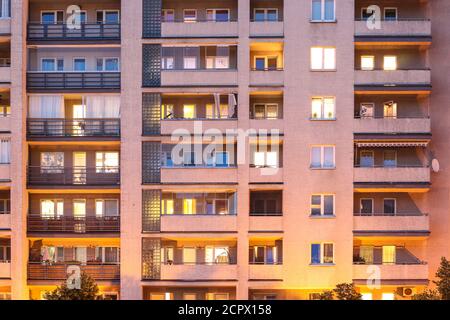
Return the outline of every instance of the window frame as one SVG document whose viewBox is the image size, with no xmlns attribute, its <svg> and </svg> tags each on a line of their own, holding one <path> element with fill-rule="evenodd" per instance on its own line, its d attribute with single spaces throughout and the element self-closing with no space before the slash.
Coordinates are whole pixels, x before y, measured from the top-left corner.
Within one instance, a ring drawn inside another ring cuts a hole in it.
<svg viewBox="0 0 450 320">
<path fill-rule="evenodd" d="M 368 150 L 362 149 L 360 150 L 359 151 L 359 167 L 366 168 L 371 168 L 375 167 L 375 154 L 373 150 Z M 373 162 L 374 163 L 370 166 L 362 166 L 361 164 L 362 152 L 371 153 Z"/>
<path fill-rule="evenodd" d="M 42 198 L 41 200 L 40 198 L 40 205 L 39 209 L 40 211 L 40 215 L 41 219 L 49 219 L 53 218 L 54 219 L 58 219 L 62 217 L 64 217 L 65 211 L 64 207 L 65 207 L 64 199 L 62 198 L 45 198 L 47 199 Z M 53 217 L 49 216 L 44 216 L 42 210 L 42 203 L 46 201 L 53 201 L 53 207 L 54 212 L 53 213 Z M 60 214 L 58 214 L 58 202 L 61 203 L 62 203 L 62 213 Z"/>
<path fill-rule="evenodd" d="M 95 200 L 94 198 L 95 210 L 95 216 L 98 218 L 103 218 L 107 217 L 110 218 L 114 217 L 118 217 L 120 216 L 120 212 L 119 199 L 107 198 L 96 198 Z M 106 215 L 106 207 L 105 205 L 106 201 L 112 201 L 116 202 L 116 209 L 117 207 L 116 214 L 114 215 Z M 97 202 L 102 202 L 102 211 L 101 215 L 98 215 L 97 212 Z"/>
<path fill-rule="evenodd" d="M 63 58 L 47 57 L 44 57 L 40 58 L 40 71 L 48 73 L 49 72 L 64 72 L 65 70 L 65 59 Z M 54 69 L 50 71 L 44 70 L 43 69 L 43 61 L 45 60 L 53 60 L 54 64 Z M 60 61 L 62 61 L 62 70 L 59 70 L 58 68 L 59 64 L 57 63 Z"/>
<path fill-rule="evenodd" d="M 110 57 L 97 57 L 96 60 L 96 71 L 101 72 L 120 72 L 121 65 L 120 61 L 120 57 L 112 56 Z M 106 60 L 108 60 L 109 59 L 116 59 L 117 61 L 117 70 L 106 70 Z M 102 66 L 101 70 L 98 70 L 98 61 L 101 60 L 102 62 Z"/>
<path fill-rule="evenodd" d="M 187 8 L 183 9 L 183 23 L 194 23 L 198 22 L 198 10 L 196 9 L 192 9 Z M 190 19 L 186 20 L 186 11 L 191 11 L 195 12 L 195 17 L 192 19 Z"/>
<path fill-rule="evenodd" d="M 375 56 L 373 55 L 361 55 L 360 58 L 360 70 L 365 71 L 374 71 L 375 69 Z M 372 68 L 363 68 L 363 59 L 365 58 L 371 58 L 372 60 Z"/>
<path fill-rule="evenodd" d="M 335 247 L 334 242 L 326 241 L 322 242 L 312 242 L 310 245 L 310 266 L 333 266 L 336 264 L 335 257 Z M 325 263 L 324 260 L 324 246 L 328 244 L 331 244 L 333 248 L 332 252 L 332 256 L 333 262 L 329 262 Z M 319 252 L 320 258 L 320 263 L 314 263 L 312 262 L 313 254 L 312 256 L 313 250 L 312 251 L 313 245 L 320 245 L 320 254 Z"/>
<path fill-rule="evenodd" d="M 87 68 L 87 61 L 86 57 L 79 56 L 81 57 L 73 57 L 72 60 L 72 70 L 75 72 L 84 72 L 88 71 Z M 84 70 L 75 70 L 75 60 L 84 60 Z"/>
<path fill-rule="evenodd" d="M 384 7 L 383 10 L 383 21 L 398 21 L 398 7 Z M 389 10 L 395 10 L 395 19 L 386 19 L 386 11 Z"/>
<path fill-rule="evenodd" d="M 310 71 L 315 72 L 333 72 L 337 71 L 337 54 L 336 56 L 337 51 L 335 46 L 311 46 L 310 49 Z M 325 50 L 328 49 L 333 49 L 334 51 L 334 67 L 332 68 L 325 68 Z M 321 49 L 321 53 L 322 57 L 321 62 L 321 68 L 313 68 L 312 61 L 313 54 L 312 53 L 313 49 L 319 49 L 317 48 Z"/>
<path fill-rule="evenodd" d="M 359 210 L 359 214 L 362 215 L 374 215 L 374 198 L 360 198 L 359 205 L 360 203 Z M 371 202 L 371 210 L 370 214 L 362 212 L 362 201 L 365 200 L 370 200 Z"/>
<path fill-rule="evenodd" d="M 253 66 L 252 71 L 277 71 L 283 69 L 279 67 L 278 68 L 279 59 L 279 55 L 255 55 L 253 58 Z M 264 58 L 264 69 L 258 69 L 256 66 L 256 60 L 261 58 Z M 270 58 L 275 58 L 276 60 L 276 65 L 277 65 L 275 69 L 271 68 L 268 67 L 268 62 Z"/>
<path fill-rule="evenodd" d="M 40 23 L 44 25 L 43 20 L 43 14 L 46 13 L 53 13 L 54 15 L 54 20 L 53 24 L 58 24 L 58 12 L 62 13 L 63 23 L 64 21 L 65 15 L 64 10 L 40 10 Z"/>
<path fill-rule="evenodd" d="M 396 168 L 398 165 L 398 154 L 397 150 L 387 149 L 389 150 L 383 150 L 383 167 L 386 168 Z M 395 156 L 395 165 L 393 166 L 386 166 L 385 162 L 386 160 L 385 156 L 387 152 L 392 152 Z"/>
<path fill-rule="evenodd" d="M 231 12 L 230 8 L 206 8 L 205 13 L 207 23 L 208 22 L 230 22 L 231 20 Z M 226 10 L 228 13 L 228 19 L 225 21 L 217 21 L 217 16 L 216 18 L 217 10 Z M 213 20 L 209 20 L 208 17 L 208 11 L 211 10 L 213 11 Z"/>
<path fill-rule="evenodd" d="M 398 67 L 398 59 L 397 55 L 384 55 L 383 58 L 383 71 L 395 71 L 399 70 Z M 386 58 L 395 58 L 395 68 L 390 68 L 386 69 Z"/>
<path fill-rule="evenodd" d="M 279 20 L 279 12 L 278 8 L 275 8 L 264 7 L 260 8 L 254 8 L 253 11 L 253 17 L 252 22 L 278 22 Z M 264 12 L 264 19 L 262 20 L 257 20 L 255 19 L 257 10 L 263 10 Z M 276 20 L 268 20 L 268 11 L 270 10 L 274 10 L 276 13 Z"/>
<path fill-rule="evenodd" d="M 95 162 L 96 174 L 103 173 L 109 174 L 114 173 L 119 173 L 120 163 L 120 152 L 118 151 L 96 151 L 95 154 Z M 118 162 L 117 166 L 110 167 L 105 165 L 106 158 L 106 154 L 108 154 L 109 153 L 114 153 L 118 155 L 117 158 Z M 97 158 L 97 154 L 102 154 L 102 166 L 98 166 L 97 164 L 97 160 L 101 160 Z"/>
<path fill-rule="evenodd" d="M 331 145 L 325 144 L 327 145 L 311 145 L 310 150 L 310 169 L 317 170 L 332 170 L 336 169 L 336 147 L 335 145 Z M 325 167 L 324 164 L 324 156 L 325 154 L 324 149 L 328 147 L 332 147 L 333 149 L 333 167 Z M 320 147 L 321 160 L 320 161 L 320 167 L 314 167 L 313 164 L 313 149 Z"/>
<path fill-rule="evenodd" d="M 319 0 L 321 3 L 321 16 L 319 20 L 315 19 L 313 19 L 313 11 L 314 7 L 313 4 L 314 0 L 311 0 L 311 15 L 310 22 L 317 23 L 332 23 L 337 21 L 336 16 L 336 2 L 337 1 L 333 0 L 333 19 L 331 20 L 326 20 L 325 17 L 325 1 L 327 0 Z"/>
<path fill-rule="evenodd" d="M 336 203 L 336 198 L 335 194 L 331 193 L 312 193 L 310 199 L 310 214 L 309 216 L 313 218 L 336 217 L 336 211 L 335 213 Z M 331 214 L 326 214 L 324 213 L 325 209 L 325 197 L 327 196 L 331 196 L 333 201 L 333 213 Z M 312 201 L 314 196 L 320 196 L 320 204 L 318 205 L 313 205 Z M 317 208 L 321 210 L 319 215 L 314 215 L 312 214 L 312 210 Z"/>
<path fill-rule="evenodd" d="M 172 22 L 176 22 L 175 19 L 175 9 L 169 8 L 166 9 L 162 8 L 161 11 L 161 22 L 166 22 L 170 23 Z M 166 20 L 167 12 L 169 12 L 171 11 L 173 15 L 173 20 L 171 21 Z"/>
<path fill-rule="evenodd" d="M 335 121 L 336 119 L 336 97 L 334 96 L 314 96 L 312 97 L 311 98 L 311 115 L 310 120 L 315 121 Z M 325 100 L 333 100 L 333 117 L 329 118 L 325 116 Z M 321 100 L 321 104 L 320 117 L 315 118 L 313 115 L 313 101 L 319 99 Z"/>
<path fill-rule="evenodd" d="M 360 105 L 359 111 L 359 115 L 360 119 L 371 119 L 375 118 L 375 103 L 373 102 L 361 102 Z M 372 115 L 370 116 L 362 116 L 361 114 L 363 105 L 364 106 L 368 106 L 369 104 L 372 108 Z"/>
<path fill-rule="evenodd" d="M 118 19 L 117 23 L 120 24 L 121 20 L 120 11 L 119 9 L 98 9 L 94 12 L 96 12 L 96 23 L 100 23 L 97 18 L 98 18 L 98 13 L 101 12 L 102 12 L 102 24 L 106 24 L 106 13 L 109 12 L 116 12 L 118 17 Z M 111 24 L 113 23 L 108 23 Z"/>
<path fill-rule="evenodd" d="M 385 201 L 388 200 L 393 200 L 394 206 L 394 210 L 393 215 L 395 216 L 397 213 L 397 198 L 383 198 L 383 215 L 386 215 L 387 213 L 385 209 Z"/>
<path fill-rule="evenodd" d="M 278 103 L 253 103 L 252 110 L 252 120 L 275 120 L 280 119 L 280 107 Z M 264 106 L 264 118 L 256 117 L 256 109 L 255 111 L 256 106 Z M 268 107 L 272 106 L 270 107 L 276 107 L 277 111 L 277 116 L 276 118 L 268 117 Z"/>
</svg>

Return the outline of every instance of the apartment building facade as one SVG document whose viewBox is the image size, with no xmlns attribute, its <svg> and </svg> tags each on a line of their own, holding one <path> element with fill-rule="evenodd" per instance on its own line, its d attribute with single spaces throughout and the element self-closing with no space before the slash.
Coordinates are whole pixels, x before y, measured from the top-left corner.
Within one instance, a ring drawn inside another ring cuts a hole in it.
<svg viewBox="0 0 450 320">
<path fill-rule="evenodd" d="M 0 16 L 0 101 L 0 299 L 42 299 L 45 293 L 69 278 L 73 266 L 93 276 L 106 299 L 316 299 L 318 294 L 340 283 L 354 283 L 365 299 L 407 299 L 430 284 L 442 256 L 449 257 L 448 232 L 449 220 L 447 160 L 447 54 L 450 35 L 445 28 L 450 7 L 444 0 L 225 0 L 180 1 L 176 0 L 100 0 L 96 1 L 2 0 Z"/>
</svg>

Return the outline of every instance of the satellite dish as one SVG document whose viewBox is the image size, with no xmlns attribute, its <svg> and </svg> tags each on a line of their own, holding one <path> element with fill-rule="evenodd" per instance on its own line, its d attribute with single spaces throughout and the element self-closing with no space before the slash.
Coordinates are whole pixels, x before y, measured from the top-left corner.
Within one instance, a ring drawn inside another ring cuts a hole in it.
<svg viewBox="0 0 450 320">
<path fill-rule="evenodd" d="M 437 172 L 435 173 L 439 172 L 440 168 L 440 165 L 438 160 L 437 159 L 433 159 L 431 163 L 431 165 L 433 172 Z"/>
</svg>

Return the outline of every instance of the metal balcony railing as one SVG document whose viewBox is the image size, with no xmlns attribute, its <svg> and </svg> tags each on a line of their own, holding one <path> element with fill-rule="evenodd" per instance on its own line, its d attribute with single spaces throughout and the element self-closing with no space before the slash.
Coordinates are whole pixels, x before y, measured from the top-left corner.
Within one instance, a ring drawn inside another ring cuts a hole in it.
<svg viewBox="0 0 450 320">
<path fill-rule="evenodd" d="M 65 41 L 70 40 L 75 41 L 96 40 L 94 41 L 105 40 L 120 40 L 121 32 L 121 24 L 89 23 L 81 23 L 78 28 L 74 28 L 70 25 L 61 23 L 55 24 L 29 23 L 28 26 L 28 40 L 51 41 Z"/>
<path fill-rule="evenodd" d="M 31 90 L 46 89 L 58 90 L 67 89 L 120 89 L 121 81 L 121 76 L 120 72 L 65 72 L 61 71 L 49 72 L 44 72 L 36 71 L 36 72 L 27 72 L 27 88 Z"/>
<path fill-rule="evenodd" d="M 76 186 L 118 186 L 120 183 L 120 168 L 115 166 L 103 167 L 70 167 L 48 166 L 28 166 L 27 169 L 28 185 L 35 186 L 69 185 Z"/>
<path fill-rule="evenodd" d="M 44 262 L 28 262 L 28 280 L 66 280 L 69 274 L 67 269 L 69 266 L 78 265 L 83 273 L 84 272 L 91 276 L 95 280 L 120 280 L 120 264 L 89 263 L 84 266 L 77 262 L 72 263 L 64 262 L 62 263 L 48 264 Z"/>
<path fill-rule="evenodd" d="M 81 137 L 120 137 L 120 119 L 109 118 L 97 119 L 47 119 L 28 118 L 27 121 L 27 133 L 28 137 L 74 137 L 72 138 Z"/>
<path fill-rule="evenodd" d="M 74 233 L 90 233 L 113 232 L 120 232 L 120 216 L 96 217 L 75 217 L 65 216 L 48 218 L 50 217 L 43 217 L 39 214 L 29 214 L 27 218 L 27 232 L 51 232 Z"/>
</svg>

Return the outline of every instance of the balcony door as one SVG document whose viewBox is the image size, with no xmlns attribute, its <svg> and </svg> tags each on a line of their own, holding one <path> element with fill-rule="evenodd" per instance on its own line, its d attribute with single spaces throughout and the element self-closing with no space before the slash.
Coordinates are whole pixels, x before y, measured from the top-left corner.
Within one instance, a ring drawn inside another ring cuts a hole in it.
<svg viewBox="0 0 450 320">
<path fill-rule="evenodd" d="M 78 136 L 84 136 L 85 134 L 85 126 L 86 124 L 84 119 L 86 118 L 86 105 L 82 104 L 76 104 L 78 105 L 73 105 L 73 135 Z"/>
<path fill-rule="evenodd" d="M 396 247 L 394 246 L 383 246 L 382 249 L 382 263 L 385 264 L 395 264 L 396 262 Z"/>
<path fill-rule="evenodd" d="M 74 152 L 73 155 L 73 183 L 76 184 L 86 184 L 86 153 L 84 152 Z"/>
<path fill-rule="evenodd" d="M 383 105 L 384 118 L 392 119 L 396 119 L 397 117 L 397 103 L 396 103 L 392 101 L 388 101 L 390 102 L 385 102 Z"/>
<path fill-rule="evenodd" d="M 372 151 L 361 151 L 360 154 L 360 166 L 363 167 L 373 167 L 374 165 L 374 152 Z"/>
</svg>

